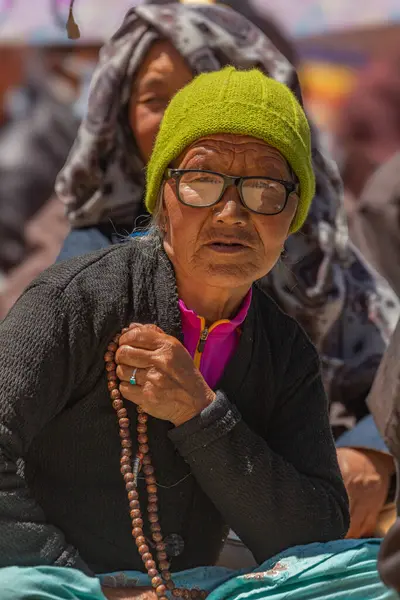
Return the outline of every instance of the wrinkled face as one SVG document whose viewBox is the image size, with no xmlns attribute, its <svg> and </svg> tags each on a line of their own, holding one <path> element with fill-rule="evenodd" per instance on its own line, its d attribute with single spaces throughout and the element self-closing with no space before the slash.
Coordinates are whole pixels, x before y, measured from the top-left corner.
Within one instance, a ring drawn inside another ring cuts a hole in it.
<svg viewBox="0 0 400 600">
<path fill-rule="evenodd" d="M 250 284 L 270 271 L 279 258 L 297 207 L 298 198 L 295 192 L 291 194 L 283 211 L 279 214 L 271 216 L 251 212 L 242 205 L 236 186 L 228 187 L 218 204 L 205 208 L 194 208 L 183 204 L 178 200 L 175 180 L 169 179 L 164 186 L 164 194 L 162 220 L 165 233 L 164 246 L 175 268 L 178 277 L 193 277 L 204 284 L 220 287 L 232 288 Z M 210 135 L 192 144 L 176 162 L 174 168 L 183 169 L 210 170 L 233 176 L 257 176 L 293 181 L 287 162 L 276 149 L 261 141 L 251 137 L 227 134 Z"/>
<path fill-rule="evenodd" d="M 166 41 L 160 41 L 152 45 L 135 78 L 130 106 L 130 124 L 143 160 L 147 163 L 150 157 L 155 139 L 166 107 L 173 96 L 193 79 L 193 74 L 181 56 L 171 43 Z"/>
</svg>

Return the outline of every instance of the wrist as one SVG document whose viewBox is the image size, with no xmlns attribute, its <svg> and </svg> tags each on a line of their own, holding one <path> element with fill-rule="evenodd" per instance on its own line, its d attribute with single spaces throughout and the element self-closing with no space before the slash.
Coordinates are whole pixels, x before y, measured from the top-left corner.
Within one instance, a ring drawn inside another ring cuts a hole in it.
<svg viewBox="0 0 400 600">
<path fill-rule="evenodd" d="M 173 421 L 174 426 L 178 427 L 189 421 L 197 416 L 205 409 L 215 400 L 216 396 L 215 392 L 210 389 L 209 393 L 206 394 L 202 401 L 197 403 L 195 407 L 190 411 L 188 411 L 177 416 Z"/>
</svg>

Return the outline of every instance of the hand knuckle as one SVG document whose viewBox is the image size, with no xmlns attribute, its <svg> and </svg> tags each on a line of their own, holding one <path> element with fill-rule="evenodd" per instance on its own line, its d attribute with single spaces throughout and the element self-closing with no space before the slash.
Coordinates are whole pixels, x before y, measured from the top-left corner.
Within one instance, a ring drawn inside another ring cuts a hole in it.
<svg viewBox="0 0 400 600">
<path fill-rule="evenodd" d="M 153 367 L 151 367 L 148 371 L 147 376 L 147 380 L 155 384 L 162 382 L 163 376 L 162 372 L 157 369 Z"/>
<path fill-rule="evenodd" d="M 172 351 L 176 351 L 181 345 L 179 341 L 174 337 L 170 336 L 168 339 L 168 342 Z"/>
<path fill-rule="evenodd" d="M 116 353 L 116 359 L 117 363 L 122 363 L 126 360 L 129 355 L 129 346 L 125 345 L 121 345 L 123 346 L 120 346 Z"/>
<path fill-rule="evenodd" d="M 143 334 L 141 329 L 139 328 L 133 328 L 129 333 L 129 340 L 130 344 L 134 345 L 134 344 L 139 342 L 143 337 Z"/>
<path fill-rule="evenodd" d="M 164 379 L 164 375 L 160 371 L 156 371 L 153 376 L 153 382 L 157 384 L 162 384 L 162 383 Z"/>
<path fill-rule="evenodd" d="M 161 359 L 165 364 L 169 364 L 173 361 L 174 357 L 174 353 L 173 349 L 170 344 L 166 344 L 161 353 Z"/>
<path fill-rule="evenodd" d="M 121 383 L 119 387 L 119 390 L 120 392 L 125 398 L 130 399 L 130 391 L 128 387 L 125 383 Z"/>
<path fill-rule="evenodd" d="M 142 399 L 146 404 L 150 406 L 154 405 L 154 395 L 152 391 L 151 384 L 150 386 L 148 381 L 143 387 L 142 392 Z"/>
</svg>

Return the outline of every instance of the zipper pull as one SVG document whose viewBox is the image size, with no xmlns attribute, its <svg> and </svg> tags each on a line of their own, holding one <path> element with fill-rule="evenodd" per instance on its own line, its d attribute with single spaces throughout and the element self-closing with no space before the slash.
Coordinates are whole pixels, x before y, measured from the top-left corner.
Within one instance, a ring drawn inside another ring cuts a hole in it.
<svg viewBox="0 0 400 600">
<path fill-rule="evenodd" d="M 198 352 L 201 353 L 204 351 L 205 344 L 208 337 L 208 333 L 209 333 L 207 326 L 201 333 L 198 346 L 197 349 Z"/>
</svg>

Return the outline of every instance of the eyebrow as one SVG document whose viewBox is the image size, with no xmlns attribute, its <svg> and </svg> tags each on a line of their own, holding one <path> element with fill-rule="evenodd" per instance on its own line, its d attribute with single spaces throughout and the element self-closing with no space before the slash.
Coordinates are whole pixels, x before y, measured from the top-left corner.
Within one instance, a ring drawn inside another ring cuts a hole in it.
<svg viewBox="0 0 400 600">
<path fill-rule="evenodd" d="M 271 163 L 270 161 L 267 168 L 267 164 L 260 165 L 258 177 L 269 177 L 286 181 L 291 180 L 295 183 L 297 183 L 298 179 L 288 161 L 285 157 L 282 157 L 283 161 L 278 163 L 275 158 L 271 157 Z M 191 164 L 189 167 L 185 165 L 185 168 L 215 171 L 215 165 L 210 154 L 204 146 L 197 149 L 196 155 L 192 156 L 190 160 Z M 183 156 L 180 156 L 171 163 L 170 168 L 179 168 Z"/>
<path fill-rule="evenodd" d="M 263 169 L 269 172 L 268 175 L 279 179 L 287 180 L 289 175 L 289 179 L 293 177 L 293 171 L 290 165 L 285 158 L 283 163 L 278 164 L 274 159 L 268 165 L 268 166 L 264 163 Z"/>
<path fill-rule="evenodd" d="M 279 179 L 286 179 L 290 177 L 291 173 L 290 169 L 286 169 L 280 168 L 274 165 L 268 165 L 268 167 L 264 167 L 264 170 L 267 171 L 269 176 L 275 177 Z"/>
<path fill-rule="evenodd" d="M 166 78 L 160 77 L 153 76 L 146 78 L 142 79 L 137 89 L 140 90 L 152 87 L 160 87 L 166 84 L 167 82 Z"/>
</svg>

